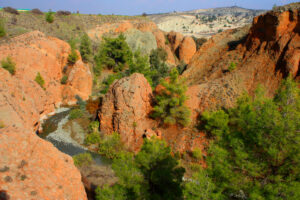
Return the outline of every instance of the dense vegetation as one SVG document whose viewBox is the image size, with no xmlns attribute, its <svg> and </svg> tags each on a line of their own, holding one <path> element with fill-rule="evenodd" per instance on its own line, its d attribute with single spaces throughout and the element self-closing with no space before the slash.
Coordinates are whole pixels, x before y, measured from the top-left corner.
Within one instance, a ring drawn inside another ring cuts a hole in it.
<svg viewBox="0 0 300 200">
<path fill-rule="evenodd" d="M 246 94 L 238 100 L 236 107 L 228 110 L 220 110 L 215 112 L 203 114 L 203 121 L 205 121 L 205 127 L 213 141 L 210 145 L 209 154 L 207 161 L 208 166 L 207 173 L 216 186 L 211 195 L 210 199 L 215 195 L 215 199 L 300 199 L 300 151 L 299 147 L 300 139 L 300 91 L 296 83 L 289 78 L 281 86 L 276 96 L 272 99 L 266 98 L 262 89 L 258 89 L 253 99 Z"/>
<path fill-rule="evenodd" d="M 173 68 L 170 73 L 170 77 L 168 81 L 164 80 L 161 83 L 163 89 L 156 94 L 155 98 L 156 102 L 156 106 L 154 106 L 154 111 L 151 115 L 155 118 L 160 118 L 164 124 L 179 124 L 183 126 L 187 126 L 190 122 L 190 111 L 184 104 L 187 98 L 185 94 L 187 88 L 185 84 L 183 79 L 179 79 L 179 74 L 176 68 Z"/>
<path fill-rule="evenodd" d="M 76 51 L 76 43 L 75 39 L 71 39 L 70 41 L 69 39 L 69 44 L 71 48 L 71 51 L 69 55 L 68 56 L 68 62 L 70 65 L 74 65 L 79 58 L 79 57 Z"/>
<path fill-rule="evenodd" d="M 238 99 L 236 107 L 229 109 L 223 109 L 211 112 L 203 112 L 200 129 L 205 130 L 210 141 L 205 160 L 207 168 L 203 169 L 199 164 L 190 164 L 194 172 L 191 178 L 183 181 L 184 168 L 180 166 L 177 154 L 171 154 L 171 150 L 164 141 L 156 139 L 145 139 L 140 152 L 136 155 L 122 151 L 115 155 L 112 167 L 119 179 L 116 185 L 100 187 L 96 190 L 97 200 L 113 199 L 117 200 L 128 199 L 185 199 L 189 200 L 264 199 L 274 199 L 295 200 L 300 198 L 300 152 L 299 148 L 300 138 L 300 90 L 292 79 L 288 78 L 282 84 L 274 98 L 266 98 L 262 89 L 258 88 L 254 96 L 244 95 Z M 204 159 L 201 150 L 196 148 L 192 153 L 192 157 L 197 160 Z"/>
<path fill-rule="evenodd" d="M 177 159 L 172 156 L 170 147 L 168 147 L 164 141 L 153 139 L 149 140 L 145 138 L 144 144 L 140 152 L 135 157 L 133 154 L 124 152 L 119 154 L 117 158 L 113 162 L 112 167 L 119 178 L 119 182 L 111 187 L 107 186 L 96 190 L 97 195 L 96 200 L 109 200 L 116 199 L 120 200 L 139 199 L 168 199 L 172 200 L 181 199 L 183 194 L 181 186 L 183 175 L 185 171 L 184 168 L 180 167 Z"/>
<path fill-rule="evenodd" d="M 4 20 L 0 19 L 0 37 L 4 37 L 6 34 L 6 32 L 4 24 Z"/>
<path fill-rule="evenodd" d="M 79 48 L 82 59 L 85 62 L 89 62 L 91 59 L 92 54 L 91 41 L 89 37 L 85 32 L 81 38 L 80 48 Z"/>
</svg>

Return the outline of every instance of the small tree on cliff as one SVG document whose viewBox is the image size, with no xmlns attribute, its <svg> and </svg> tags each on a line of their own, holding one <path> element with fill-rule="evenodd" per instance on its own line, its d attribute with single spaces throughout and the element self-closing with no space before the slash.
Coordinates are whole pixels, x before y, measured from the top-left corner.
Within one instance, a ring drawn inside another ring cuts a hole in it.
<svg viewBox="0 0 300 200">
<path fill-rule="evenodd" d="M 181 125 L 186 126 L 190 123 L 190 111 L 184 104 L 187 98 L 185 94 L 187 88 L 185 84 L 183 79 L 178 78 L 179 74 L 176 68 L 173 68 L 170 73 L 170 77 L 169 81 L 163 80 L 160 84 L 164 87 L 155 97 L 156 102 L 156 106 L 154 107 L 154 111 L 151 115 L 155 118 L 160 118 L 164 124 L 175 124 L 177 123 Z"/>
<path fill-rule="evenodd" d="M 81 38 L 80 48 L 79 48 L 81 55 L 83 61 L 86 62 L 90 61 L 91 56 L 92 52 L 91 45 L 91 41 L 88 35 L 85 33 Z"/>
</svg>

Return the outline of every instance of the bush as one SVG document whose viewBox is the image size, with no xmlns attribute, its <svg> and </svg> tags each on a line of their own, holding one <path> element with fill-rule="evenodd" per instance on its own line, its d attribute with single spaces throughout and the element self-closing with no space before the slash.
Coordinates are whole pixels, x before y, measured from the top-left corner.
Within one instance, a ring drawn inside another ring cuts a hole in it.
<svg viewBox="0 0 300 200">
<path fill-rule="evenodd" d="M 229 67 L 228 68 L 228 69 L 230 72 L 236 69 L 236 64 L 233 62 L 231 62 Z"/>
<path fill-rule="evenodd" d="M 106 81 L 103 81 L 104 86 L 102 90 L 101 89 L 100 93 L 105 94 L 108 92 L 109 88 L 109 87 L 114 81 L 122 78 L 123 76 L 123 74 L 119 73 L 115 74 L 113 74 L 108 76 L 105 80 Z"/>
<path fill-rule="evenodd" d="M 83 98 L 79 97 L 81 96 L 75 95 L 76 100 L 77 100 L 76 104 L 79 106 L 80 110 L 84 112 L 86 109 L 86 102 L 81 99 Z"/>
<path fill-rule="evenodd" d="M 48 11 L 50 12 L 47 12 L 45 18 L 48 23 L 53 23 L 54 21 L 54 13 L 52 11 Z"/>
<path fill-rule="evenodd" d="M 19 12 L 15 9 L 11 7 L 4 7 L 3 9 L 4 11 L 12 14 L 19 15 Z"/>
<path fill-rule="evenodd" d="M 71 51 L 68 57 L 68 62 L 70 65 L 74 65 L 79 58 L 77 53 L 76 50 L 76 41 L 73 39 L 69 40 L 68 42 L 71 48 Z"/>
<path fill-rule="evenodd" d="M 187 126 L 190 122 L 190 111 L 184 104 L 187 98 L 185 95 L 187 88 L 182 79 L 181 80 L 178 78 L 179 74 L 176 68 L 173 68 L 170 74 L 170 80 L 168 81 L 163 80 L 160 84 L 164 87 L 155 97 L 156 104 L 153 110 L 152 117 L 161 119 L 163 123 L 168 125 L 172 125 L 177 123 L 183 126 Z"/>
<path fill-rule="evenodd" d="M 87 145 L 95 144 L 99 144 L 101 140 L 101 138 L 99 132 L 93 132 L 89 134 L 88 134 L 86 138 L 85 139 L 84 143 Z"/>
<path fill-rule="evenodd" d="M 71 15 L 71 12 L 70 11 L 66 11 L 60 10 L 56 12 L 56 15 L 61 16 L 66 16 Z"/>
<path fill-rule="evenodd" d="M 38 72 L 35 78 L 35 81 L 39 84 L 41 88 L 45 89 L 44 86 L 45 82 L 43 78 L 40 73 L 41 72 Z"/>
<path fill-rule="evenodd" d="M 2 68 L 6 69 L 11 75 L 14 75 L 16 71 L 15 66 L 16 64 L 12 61 L 11 57 L 7 57 L 7 58 L 2 60 L 1 63 Z"/>
<path fill-rule="evenodd" d="M 0 37 L 4 37 L 6 35 L 5 24 L 3 20 L 0 20 Z"/>
<path fill-rule="evenodd" d="M 74 165 L 78 167 L 81 167 L 89 165 L 93 162 L 93 159 L 90 153 L 83 153 L 73 156 Z"/>
<path fill-rule="evenodd" d="M 115 71 L 113 72 L 118 72 L 122 71 L 125 67 L 127 65 L 131 62 L 133 54 L 132 53 L 126 41 L 125 35 L 121 34 L 116 38 L 103 38 L 103 41 L 99 49 L 99 51 L 95 57 L 96 68 L 101 69 L 97 71 L 101 71 L 102 67 L 107 67 L 108 69 L 112 69 Z"/>
<path fill-rule="evenodd" d="M 66 75 L 64 75 L 61 80 L 61 84 L 66 84 L 68 79 L 68 76 Z"/>
<path fill-rule="evenodd" d="M 201 149 L 197 148 L 195 148 L 192 152 L 192 157 L 196 159 L 197 160 L 202 160 L 202 153 Z"/>
<path fill-rule="evenodd" d="M 69 118 L 70 120 L 77 119 L 83 117 L 83 111 L 80 109 L 73 109 L 70 111 Z"/>
<path fill-rule="evenodd" d="M 32 8 L 31 13 L 38 15 L 43 15 L 44 13 L 40 10 L 36 8 L 34 9 L 33 10 Z"/>
<path fill-rule="evenodd" d="M 86 33 L 81 37 L 81 41 L 79 50 L 83 61 L 86 62 L 90 61 L 92 53 L 91 42 L 91 41 L 88 35 Z"/>
<path fill-rule="evenodd" d="M 4 122 L 0 120 L 0 129 L 5 127 L 5 126 Z"/>
<path fill-rule="evenodd" d="M 208 40 L 205 38 L 199 38 L 193 37 L 194 40 L 196 44 L 197 50 Z"/>
<path fill-rule="evenodd" d="M 186 70 L 187 66 L 187 64 L 183 61 L 181 61 L 179 65 L 176 66 L 178 67 L 176 67 L 179 73 L 180 74 L 181 74 Z"/>
<path fill-rule="evenodd" d="M 99 121 L 94 121 L 90 122 L 90 123 L 88 127 L 88 129 L 90 133 L 97 132 L 99 131 L 99 127 L 100 125 Z"/>
<path fill-rule="evenodd" d="M 98 153 L 105 156 L 106 157 L 111 159 L 116 158 L 121 151 L 122 150 L 122 146 L 120 140 L 120 135 L 117 133 L 115 132 L 111 135 L 107 135 L 101 140 L 99 144 L 99 148 Z"/>
</svg>

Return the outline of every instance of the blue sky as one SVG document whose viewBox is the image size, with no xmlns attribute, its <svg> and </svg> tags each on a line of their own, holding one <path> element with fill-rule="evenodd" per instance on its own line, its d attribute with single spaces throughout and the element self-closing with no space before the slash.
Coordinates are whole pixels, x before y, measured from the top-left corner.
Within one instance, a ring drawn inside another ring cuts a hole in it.
<svg viewBox="0 0 300 200">
<path fill-rule="evenodd" d="M 232 6 L 236 5 L 241 7 L 259 9 L 271 9 L 274 4 L 281 5 L 296 2 L 298 2 L 294 0 L 0 0 L 0 7 L 10 6 L 15 8 L 30 9 L 34 8 L 38 8 L 44 11 L 48 11 L 50 8 L 54 11 L 61 10 L 68 10 L 73 12 L 78 10 L 82 13 L 101 14 L 109 14 L 132 15 L 136 15 L 144 13 L 142 12 L 151 13 L 155 13 L 175 11 L 184 11 L 196 9 L 207 8 L 223 7 L 228 6 Z"/>
</svg>

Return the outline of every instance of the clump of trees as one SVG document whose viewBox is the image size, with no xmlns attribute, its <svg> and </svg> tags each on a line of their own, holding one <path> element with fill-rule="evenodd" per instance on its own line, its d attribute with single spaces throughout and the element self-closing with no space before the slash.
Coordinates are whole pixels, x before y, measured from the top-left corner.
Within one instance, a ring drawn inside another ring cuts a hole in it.
<svg viewBox="0 0 300 200">
<path fill-rule="evenodd" d="M 16 65 L 13 61 L 11 57 L 7 57 L 7 58 L 2 60 L 1 63 L 2 68 L 3 68 L 8 71 L 11 75 L 14 75 L 16 71 L 15 65 Z"/>
<path fill-rule="evenodd" d="M 161 119 L 164 124 L 170 125 L 175 124 L 179 124 L 183 126 L 187 126 L 190 122 L 190 116 L 191 112 L 184 104 L 187 98 L 185 94 L 187 88 L 185 84 L 183 79 L 179 79 L 179 74 L 176 68 L 173 68 L 170 73 L 169 81 L 165 80 L 161 81 L 161 86 L 162 84 L 163 89 L 156 94 L 155 98 L 156 104 L 153 110 L 152 117 L 156 118 Z"/>
<path fill-rule="evenodd" d="M 300 140 L 300 90 L 292 79 L 289 78 L 283 82 L 276 95 L 273 99 L 266 98 L 262 89 L 258 88 L 253 98 L 246 95 L 242 96 L 237 102 L 237 107 L 227 110 L 220 110 L 210 113 L 204 113 L 202 117 L 205 128 L 213 142 L 211 142 L 207 158 L 207 173 L 211 181 L 214 182 L 215 187 L 210 194 L 219 197 L 214 199 L 300 199 L 300 150 L 299 146 Z"/>
<path fill-rule="evenodd" d="M 81 167 L 91 164 L 93 161 L 92 155 L 89 153 L 80 153 L 82 154 L 78 154 L 74 156 L 73 157 L 74 165 L 78 167 Z"/>
<path fill-rule="evenodd" d="M 172 156 L 170 147 L 168 147 L 164 141 L 152 138 L 154 139 L 147 140 L 146 138 L 140 152 L 135 156 L 131 153 L 124 152 L 119 154 L 117 158 L 113 162 L 112 167 L 116 175 L 119 179 L 118 183 L 111 187 L 105 186 L 102 188 L 97 188 L 96 193 L 96 200 L 107 200 L 116 199 L 120 200 L 135 199 L 182 199 L 183 195 L 183 192 L 181 187 L 183 175 L 185 171 L 179 164 L 178 159 Z"/>
<path fill-rule="evenodd" d="M 130 48 L 126 42 L 126 37 L 122 34 L 121 34 L 116 38 L 103 38 L 103 41 L 97 54 L 94 59 L 96 64 L 96 68 L 95 71 L 99 73 L 100 73 L 102 68 L 106 67 L 109 69 L 113 69 L 114 72 L 119 72 L 125 69 L 126 65 L 128 66 L 132 59 L 132 53 L 130 49 Z"/>
<path fill-rule="evenodd" d="M 30 12 L 37 15 L 43 15 L 44 13 L 40 10 L 36 8 L 34 10 L 33 8 Z"/>
</svg>

